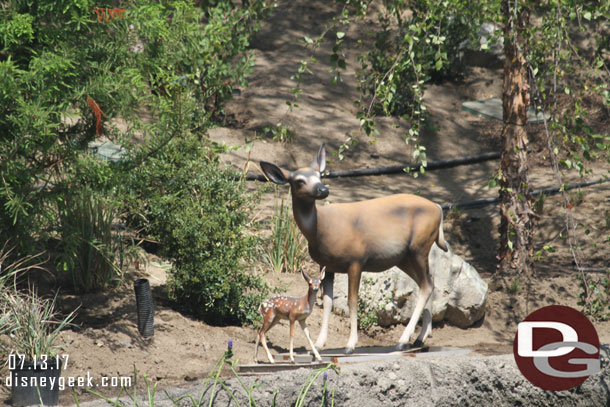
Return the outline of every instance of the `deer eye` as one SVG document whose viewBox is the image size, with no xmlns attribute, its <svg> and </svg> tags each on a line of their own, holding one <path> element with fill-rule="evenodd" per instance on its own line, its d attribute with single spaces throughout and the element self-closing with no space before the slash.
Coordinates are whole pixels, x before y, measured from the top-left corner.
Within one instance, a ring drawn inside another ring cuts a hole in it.
<svg viewBox="0 0 610 407">
<path fill-rule="evenodd" d="M 298 186 L 302 186 L 306 184 L 305 180 L 299 179 L 295 181 L 295 184 Z"/>
</svg>

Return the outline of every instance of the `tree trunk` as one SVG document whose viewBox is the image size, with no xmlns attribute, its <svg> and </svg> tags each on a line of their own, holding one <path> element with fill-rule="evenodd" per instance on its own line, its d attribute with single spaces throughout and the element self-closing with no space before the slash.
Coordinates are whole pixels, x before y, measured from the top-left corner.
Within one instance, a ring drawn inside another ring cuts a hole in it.
<svg viewBox="0 0 610 407">
<path fill-rule="evenodd" d="M 520 3 L 519 10 L 514 10 L 516 1 L 502 0 L 502 10 L 506 21 L 504 29 L 504 48 L 505 58 L 503 92 L 503 134 L 504 144 L 501 156 L 499 179 L 501 203 L 500 207 L 501 221 L 499 229 L 500 235 L 500 246 L 498 254 L 498 272 L 503 273 L 525 273 L 529 275 L 531 271 L 531 260 L 533 251 L 532 240 L 534 220 L 534 214 L 531 208 L 531 191 L 528 178 L 527 153 L 528 140 L 526 130 L 529 97 L 528 72 L 524 52 L 526 42 L 522 35 L 529 22 L 530 9 Z"/>
</svg>

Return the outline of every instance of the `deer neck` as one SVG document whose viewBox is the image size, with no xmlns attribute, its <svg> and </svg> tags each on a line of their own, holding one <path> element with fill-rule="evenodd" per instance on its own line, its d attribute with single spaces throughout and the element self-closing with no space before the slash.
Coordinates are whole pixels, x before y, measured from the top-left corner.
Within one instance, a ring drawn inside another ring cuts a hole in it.
<svg viewBox="0 0 610 407">
<path fill-rule="evenodd" d="M 310 246 L 316 246 L 317 240 L 317 211 L 315 201 L 310 201 L 298 200 L 293 195 L 293 214 L 296 222 L 299 228 L 307 240 Z"/>
<path fill-rule="evenodd" d="M 305 306 L 307 313 L 311 313 L 313 306 L 315 302 L 316 292 L 310 287 L 308 291 L 306 299 L 307 301 L 306 308 Z"/>
</svg>

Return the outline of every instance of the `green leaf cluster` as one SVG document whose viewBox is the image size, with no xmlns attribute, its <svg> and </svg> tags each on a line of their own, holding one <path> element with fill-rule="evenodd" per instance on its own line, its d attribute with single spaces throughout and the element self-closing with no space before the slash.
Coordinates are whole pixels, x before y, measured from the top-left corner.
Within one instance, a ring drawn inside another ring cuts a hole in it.
<svg viewBox="0 0 610 407">
<path fill-rule="evenodd" d="M 238 311 L 225 321 L 247 321 L 231 296 L 246 298 L 251 282 L 243 273 L 244 258 L 252 243 L 244 233 L 244 202 L 251 200 L 235 177 L 220 169 L 216 157 L 218 152 L 207 139 L 206 130 L 223 118 L 223 108 L 236 86 L 244 86 L 253 61 L 247 48 L 269 6 L 262 0 L 235 5 L 228 1 L 208 2 L 201 7 L 179 0 L 114 2 L 85 0 L 37 1 L 10 0 L 3 3 L 0 13 L 0 241 L 10 240 L 19 246 L 15 253 L 21 255 L 49 248 L 58 272 L 70 275 L 77 289 L 97 290 L 120 278 L 125 241 L 121 225 L 142 226 L 173 248 L 164 254 L 177 261 L 176 270 L 199 272 L 210 262 L 218 273 L 230 277 L 210 281 L 193 302 L 192 309 L 205 302 L 204 313 L 219 305 Z M 92 141 L 109 142 L 122 146 L 121 158 L 117 161 L 100 160 L 89 146 Z M 175 298 L 194 296 L 196 289 L 181 281 L 172 292 Z M 202 161 L 189 165 L 188 158 Z M 206 233 L 205 243 L 198 234 Z"/>
<path fill-rule="evenodd" d="M 161 243 L 159 254 L 171 260 L 173 264 L 168 283 L 170 297 L 180 309 L 199 317 L 211 324 L 224 325 L 251 323 L 257 319 L 257 307 L 268 291 L 260 276 L 253 272 L 251 265 L 257 241 L 246 229 L 255 198 L 246 192 L 243 178 L 233 171 L 222 168 L 213 149 L 203 146 L 196 135 L 173 139 L 159 156 L 149 158 L 128 180 L 135 193 L 131 201 L 130 213 L 138 216 L 131 223 L 143 218 L 139 225 L 147 235 Z"/>
</svg>

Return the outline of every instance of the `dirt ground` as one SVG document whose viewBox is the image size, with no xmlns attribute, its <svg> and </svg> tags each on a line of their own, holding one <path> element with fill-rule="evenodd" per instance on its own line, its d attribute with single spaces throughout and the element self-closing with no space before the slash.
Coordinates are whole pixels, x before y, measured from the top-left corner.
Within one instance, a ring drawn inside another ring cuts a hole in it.
<svg viewBox="0 0 610 407">
<path fill-rule="evenodd" d="M 355 116 L 357 53 L 351 50 L 370 28 L 369 20 L 353 25 L 346 33 L 347 71 L 343 74 L 344 82 L 332 87 L 328 64 L 331 42 L 327 40 L 316 54 L 320 62 L 310 67 L 314 74 L 305 78 L 298 108 L 289 113 L 285 101 L 291 98 L 290 88 L 295 84 L 289 79 L 311 52 L 298 42 L 305 35 L 316 37 L 336 14 L 334 2 L 300 1 L 282 2 L 251 46 L 257 60 L 248 87 L 239 91 L 227 106 L 227 125 L 211 130 L 210 138 L 231 145 L 253 143 L 250 152 L 240 148 L 223 158 L 227 163 L 259 174 L 257 162 L 263 158 L 291 169 L 309 164 L 321 144 L 325 143 L 330 154 L 327 168 L 334 170 L 369 168 L 412 162 L 410 148 L 404 143 L 404 125 L 394 118 L 379 119 L 381 137 L 374 144 L 358 133 L 358 121 Z M 155 302 L 155 333 L 152 339 L 142 339 L 137 332 L 135 298 L 131 284 L 107 293 L 80 295 L 60 294 L 60 307 L 66 311 L 80 304 L 76 327 L 61 334 L 59 340 L 69 358 L 64 376 L 133 376 L 134 367 L 162 389 L 172 386 L 186 386 L 206 376 L 232 339 L 236 358 L 243 363 L 252 363 L 255 329 L 247 327 L 214 327 L 172 310 L 167 304 L 164 283 L 169 266 L 151 254 L 147 263 L 126 271 L 129 281 L 142 277 L 150 278 Z M 455 252 L 474 265 L 490 285 L 485 318 L 474 327 L 462 329 L 444 324 L 435 324 L 428 344 L 469 348 L 481 354 L 510 354 L 517 323 L 536 308 L 551 304 L 577 306 L 579 288 L 566 239 L 564 216 L 560 197 L 548 197 L 536 231 L 536 247 L 553 246 L 555 252 L 542 254 L 535 266 L 536 278 L 529 282 L 523 277 L 502 281 L 493 278 L 497 240 L 498 208 L 494 206 L 474 210 L 454 211 L 447 215 L 444 226 L 445 235 Z M 463 101 L 500 97 L 502 72 L 499 64 L 482 66 L 470 65 L 464 77 L 456 81 L 429 85 L 425 95 L 433 124 L 422 137 L 430 161 L 454 158 L 498 150 L 501 125 L 497 122 L 461 111 Z M 328 180 L 330 202 L 347 202 L 402 192 L 420 194 L 440 204 L 472 200 L 497 195 L 485 185 L 499 162 L 489 162 L 445 170 L 431 171 L 418 178 L 402 175 Z M 573 214 L 582 231 L 579 236 L 583 249 L 584 265 L 598 270 L 607 267 L 610 259 L 610 204 L 610 186 L 606 184 L 570 193 L 574 205 Z M 556 182 L 542 148 L 544 134 L 532 128 L 531 180 L 535 188 L 555 186 Z M 359 346 L 396 344 L 404 326 L 360 332 Z M 299 274 L 264 275 L 273 287 L 282 287 L 290 295 L 302 295 L 307 288 Z M 342 348 L 347 341 L 349 326 L 347 318 L 332 315 L 328 348 Z M 295 135 L 291 143 L 277 143 L 264 133 L 263 129 L 280 121 L 295 131 Z M 288 325 L 283 323 L 268 332 L 272 352 L 286 351 L 288 347 Z M 349 135 L 362 140 L 346 153 L 342 162 L 333 154 Z M 269 217 L 275 197 L 270 193 L 262 199 L 257 218 Z M 594 322 L 602 343 L 610 343 L 610 322 Z M 307 321 L 313 336 L 317 336 L 321 323 L 321 310 L 317 309 Z M 299 329 L 295 336 L 296 351 L 304 351 L 307 342 Z M 591 179 L 607 171 L 607 166 L 594 164 Z M 80 400 L 91 399 L 83 387 L 75 387 Z M 70 391 L 63 391 L 61 404 L 72 404 Z M 10 396 L 8 390 L 0 385 L 0 404 Z M 102 389 L 105 394 L 116 396 L 118 389 Z M 581 181 L 576 175 L 567 175 L 567 181 Z M 307 267 L 313 271 L 317 267 L 310 262 Z"/>
</svg>

